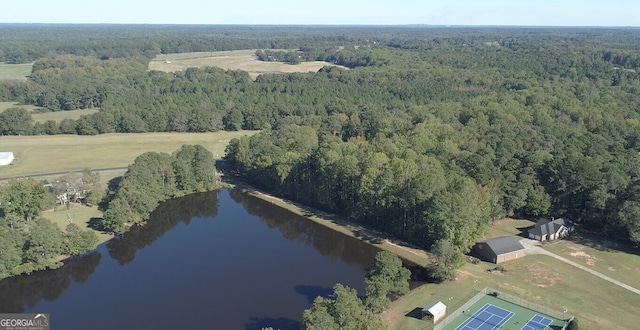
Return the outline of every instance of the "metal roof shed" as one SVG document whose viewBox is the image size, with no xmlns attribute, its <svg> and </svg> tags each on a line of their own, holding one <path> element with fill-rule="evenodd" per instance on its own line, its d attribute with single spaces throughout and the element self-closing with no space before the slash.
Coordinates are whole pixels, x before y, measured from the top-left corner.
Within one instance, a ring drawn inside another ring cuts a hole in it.
<svg viewBox="0 0 640 330">
<path fill-rule="evenodd" d="M 434 324 L 446 315 L 446 306 L 442 302 L 438 301 L 422 309 L 422 314 L 423 318 L 426 317 L 432 321 Z"/>
<path fill-rule="evenodd" d="M 3 165 L 9 165 L 14 160 L 14 156 L 13 152 L 0 152 L 0 166 Z"/>
</svg>

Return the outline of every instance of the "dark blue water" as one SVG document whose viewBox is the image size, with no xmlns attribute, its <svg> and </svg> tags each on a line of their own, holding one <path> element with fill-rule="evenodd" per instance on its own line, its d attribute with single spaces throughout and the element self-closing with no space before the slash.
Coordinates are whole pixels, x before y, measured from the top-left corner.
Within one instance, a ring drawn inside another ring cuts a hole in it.
<svg viewBox="0 0 640 330">
<path fill-rule="evenodd" d="M 99 247 L 96 252 L 68 261 L 63 268 L 0 280 L 0 312 L 22 312 L 49 313 L 52 329 L 259 329 L 270 326 L 283 329 L 298 329 L 303 310 L 309 308 L 317 295 L 328 295 L 336 282 L 348 285 L 363 293 L 365 268 L 372 262 L 377 250 L 368 245 L 321 226 L 264 201 L 236 191 L 223 190 L 215 192 L 195 195 L 163 203 L 153 214 L 147 225 L 134 228 L 124 236 Z"/>
</svg>

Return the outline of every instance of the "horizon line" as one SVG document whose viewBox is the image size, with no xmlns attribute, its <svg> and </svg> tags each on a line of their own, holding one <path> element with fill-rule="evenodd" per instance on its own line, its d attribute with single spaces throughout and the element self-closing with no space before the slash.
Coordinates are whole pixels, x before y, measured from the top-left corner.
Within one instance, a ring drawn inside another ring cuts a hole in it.
<svg viewBox="0 0 640 330">
<path fill-rule="evenodd" d="M 99 23 L 91 22 L 58 23 L 54 22 L 0 22 L 0 25 L 96 25 L 106 25 L 121 26 L 128 25 L 151 26 L 243 26 L 266 27 L 364 27 L 428 27 L 451 28 L 549 28 L 605 28 L 628 29 L 640 28 L 640 26 L 630 25 L 527 25 L 505 24 L 438 24 L 416 23 L 396 23 L 384 24 L 350 23 L 340 24 L 330 23 L 296 24 L 292 23 L 288 24 L 278 23 L 113 23 L 103 22 Z"/>
</svg>

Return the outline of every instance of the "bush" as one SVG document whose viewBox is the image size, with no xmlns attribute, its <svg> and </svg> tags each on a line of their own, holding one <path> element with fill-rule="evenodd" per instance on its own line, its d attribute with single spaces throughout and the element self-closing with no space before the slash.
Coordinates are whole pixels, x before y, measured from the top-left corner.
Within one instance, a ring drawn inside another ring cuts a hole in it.
<svg viewBox="0 0 640 330">
<path fill-rule="evenodd" d="M 492 272 L 506 273 L 507 271 L 503 266 L 499 265 L 491 269 L 487 269 L 487 272 L 493 273 Z"/>
<path fill-rule="evenodd" d="M 578 330 L 579 328 L 578 320 L 575 318 L 573 318 L 570 322 L 567 327 L 568 330 Z"/>
</svg>

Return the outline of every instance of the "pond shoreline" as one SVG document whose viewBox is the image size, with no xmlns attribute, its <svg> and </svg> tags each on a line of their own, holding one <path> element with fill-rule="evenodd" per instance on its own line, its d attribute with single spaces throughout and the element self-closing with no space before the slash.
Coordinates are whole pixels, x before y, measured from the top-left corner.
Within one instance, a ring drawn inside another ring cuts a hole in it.
<svg viewBox="0 0 640 330">
<path fill-rule="evenodd" d="M 262 199 L 289 211 L 324 226 L 346 235 L 357 239 L 376 247 L 396 254 L 400 257 L 418 266 L 425 267 L 430 264 L 431 260 L 429 254 L 425 251 L 401 241 L 391 238 L 387 234 L 360 226 L 349 221 L 339 216 L 321 211 L 313 208 L 266 193 L 252 186 L 247 183 L 232 179 L 229 183 L 231 189 L 237 189 L 252 196 Z"/>
<path fill-rule="evenodd" d="M 389 251 L 396 254 L 400 257 L 420 267 L 426 267 L 430 262 L 430 258 L 427 252 L 403 242 L 390 238 L 386 234 L 354 224 L 339 216 L 314 209 L 310 207 L 271 195 L 255 188 L 247 183 L 225 176 L 226 181 L 223 187 L 218 189 L 236 189 L 245 193 L 273 204 L 321 225 L 369 244 L 383 250 Z M 103 235 L 95 248 L 82 254 L 93 253 L 100 245 L 105 244 L 118 236 L 113 235 L 105 240 Z M 78 256 L 60 255 L 53 261 L 64 263 L 65 260 L 71 259 Z"/>
</svg>

